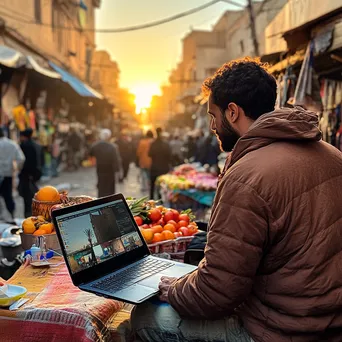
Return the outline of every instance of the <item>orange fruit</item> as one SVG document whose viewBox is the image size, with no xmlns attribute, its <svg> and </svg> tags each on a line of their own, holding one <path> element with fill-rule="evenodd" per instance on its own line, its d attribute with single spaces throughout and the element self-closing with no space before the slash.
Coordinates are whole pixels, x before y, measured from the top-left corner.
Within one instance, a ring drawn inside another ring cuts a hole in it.
<svg viewBox="0 0 342 342">
<path fill-rule="evenodd" d="M 36 225 L 35 227 L 36 220 L 32 219 L 32 217 L 28 217 L 30 218 L 25 219 L 22 224 L 23 232 L 26 234 L 33 234 L 36 230 Z"/>
<path fill-rule="evenodd" d="M 171 224 L 167 223 L 169 224 L 166 224 L 163 228 L 164 232 L 166 230 L 172 232 L 172 233 L 176 232 L 177 229 L 176 229 L 175 225 Z"/>
<path fill-rule="evenodd" d="M 161 233 L 165 241 L 166 240 L 171 240 L 175 239 L 175 237 L 173 233 L 174 232 L 172 232 L 168 230 L 165 230 Z"/>
<path fill-rule="evenodd" d="M 163 227 L 160 225 L 156 225 L 151 228 L 154 233 L 154 234 L 159 233 L 161 233 L 163 231 Z"/>
<path fill-rule="evenodd" d="M 142 234 L 147 244 L 148 244 L 152 243 L 154 235 L 153 230 L 149 228 L 146 228 L 141 230 L 141 234 Z"/>
<path fill-rule="evenodd" d="M 188 222 L 183 220 L 182 220 L 178 222 L 179 227 L 187 227 L 188 226 Z"/>
<path fill-rule="evenodd" d="M 51 186 L 44 186 L 38 191 L 35 197 L 35 199 L 43 202 L 59 202 L 60 200 L 60 195 L 58 191 L 55 187 Z"/>
<path fill-rule="evenodd" d="M 41 229 L 36 230 L 33 234 L 33 235 L 38 236 L 44 235 L 47 234 L 45 230 Z"/>
<path fill-rule="evenodd" d="M 153 238 L 152 243 L 155 243 L 160 242 L 164 240 L 163 235 L 164 234 L 159 233 L 155 233 Z"/>
<path fill-rule="evenodd" d="M 39 229 L 46 231 L 46 234 L 51 234 L 54 229 L 54 225 L 51 223 L 46 223 L 42 224 L 39 228 Z"/>
</svg>

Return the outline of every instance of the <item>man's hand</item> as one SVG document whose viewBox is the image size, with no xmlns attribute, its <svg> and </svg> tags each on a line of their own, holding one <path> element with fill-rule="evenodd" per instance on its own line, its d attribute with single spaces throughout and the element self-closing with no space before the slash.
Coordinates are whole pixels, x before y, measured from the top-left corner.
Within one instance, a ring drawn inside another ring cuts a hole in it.
<svg viewBox="0 0 342 342">
<path fill-rule="evenodd" d="M 160 293 L 159 298 L 161 301 L 168 302 L 168 291 L 171 285 L 176 281 L 177 281 L 177 278 L 173 277 L 167 277 L 165 276 L 161 278 L 161 282 L 159 283 L 159 287 Z"/>
</svg>

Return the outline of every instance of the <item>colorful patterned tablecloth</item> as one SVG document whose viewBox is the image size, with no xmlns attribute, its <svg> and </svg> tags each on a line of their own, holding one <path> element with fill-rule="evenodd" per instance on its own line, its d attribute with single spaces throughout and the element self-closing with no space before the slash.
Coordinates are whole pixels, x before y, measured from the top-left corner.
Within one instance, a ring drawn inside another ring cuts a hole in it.
<svg viewBox="0 0 342 342">
<path fill-rule="evenodd" d="M 23 265 L 8 282 L 14 285 L 20 285 L 26 287 L 28 291 L 26 295 L 30 300 L 17 311 L 10 311 L 6 309 L 0 309 L 0 341 L 13 342 L 21 341 L 25 342 L 70 341 L 76 342 L 105 341 L 130 341 L 129 320 L 131 306 L 114 300 L 105 299 L 92 294 L 81 291 L 73 285 L 65 264 L 60 257 L 53 258 L 54 267 L 34 268 L 28 265 Z"/>
</svg>

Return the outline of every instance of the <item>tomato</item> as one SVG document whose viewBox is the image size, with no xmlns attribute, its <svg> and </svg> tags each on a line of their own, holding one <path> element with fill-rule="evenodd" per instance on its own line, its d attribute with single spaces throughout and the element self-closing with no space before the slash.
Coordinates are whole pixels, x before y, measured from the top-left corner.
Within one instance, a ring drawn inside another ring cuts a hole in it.
<svg viewBox="0 0 342 342">
<path fill-rule="evenodd" d="M 172 224 L 167 223 L 163 228 L 163 230 L 167 230 L 172 232 L 172 233 L 176 232 L 176 227 Z"/>
<path fill-rule="evenodd" d="M 193 235 L 197 233 L 198 231 L 197 227 L 196 227 L 192 225 L 188 225 L 188 227 L 187 227 L 190 233 L 190 235 Z"/>
<path fill-rule="evenodd" d="M 167 222 L 174 219 L 174 213 L 170 210 L 169 210 L 165 212 L 164 216 L 164 220 L 167 224 Z"/>
<path fill-rule="evenodd" d="M 180 214 L 179 216 L 179 220 L 182 221 L 182 220 L 187 222 L 189 225 L 190 220 L 189 216 L 186 214 Z"/>
<path fill-rule="evenodd" d="M 162 217 L 161 213 L 158 209 L 154 208 L 156 209 L 151 209 L 148 214 L 149 219 L 153 222 L 157 222 Z"/>
<path fill-rule="evenodd" d="M 163 231 L 163 227 L 160 225 L 155 225 L 151 228 L 152 230 L 155 234 L 157 233 L 161 233 Z"/>
<path fill-rule="evenodd" d="M 179 215 L 180 215 L 178 211 L 174 209 L 170 210 L 173 212 L 173 220 L 176 222 L 180 221 L 179 220 Z"/>
<path fill-rule="evenodd" d="M 182 233 L 180 232 L 175 232 L 174 234 L 175 238 L 177 238 L 182 237 Z"/>
<path fill-rule="evenodd" d="M 156 224 L 163 226 L 165 225 L 164 219 L 162 218 L 159 220 L 158 221 Z"/>
<path fill-rule="evenodd" d="M 173 220 L 168 221 L 168 224 L 173 224 L 175 227 L 176 229 L 176 231 L 179 227 L 178 223 Z"/>
<path fill-rule="evenodd" d="M 188 226 L 188 222 L 183 220 L 182 220 L 178 222 L 179 227 L 187 227 Z"/>
<path fill-rule="evenodd" d="M 178 230 L 181 232 L 183 236 L 191 236 L 191 234 L 188 228 L 186 227 L 182 227 Z"/>
<path fill-rule="evenodd" d="M 134 216 L 134 219 L 138 226 L 142 226 L 143 224 L 143 219 L 139 216 Z"/>
</svg>

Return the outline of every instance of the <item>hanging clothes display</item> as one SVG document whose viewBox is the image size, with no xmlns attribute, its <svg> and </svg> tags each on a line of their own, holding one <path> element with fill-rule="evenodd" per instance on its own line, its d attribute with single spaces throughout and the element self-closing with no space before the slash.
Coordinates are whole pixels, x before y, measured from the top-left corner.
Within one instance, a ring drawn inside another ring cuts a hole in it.
<svg viewBox="0 0 342 342">
<path fill-rule="evenodd" d="M 322 139 L 330 143 L 342 151 L 342 123 L 341 119 L 342 103 L 342 81 L 339 81 L 327 79 L 321 79 L 321 89 L 320 93 L 322 101 L 323 107 L 323 111 L 320 118 L 319 127 L 322 132 Z"/>
<path fill-rule="evenodd" d="M 29 122 L 26 110 L 24 106 L 22 105 L 17 105 L 19 106 L 15 106 L 12 110 L 13 117 L 17 127 L 19 131 L 22 131 L 29 127 Z"/>
</svg>

